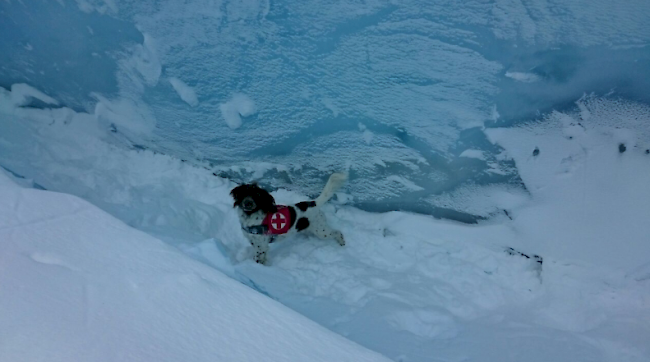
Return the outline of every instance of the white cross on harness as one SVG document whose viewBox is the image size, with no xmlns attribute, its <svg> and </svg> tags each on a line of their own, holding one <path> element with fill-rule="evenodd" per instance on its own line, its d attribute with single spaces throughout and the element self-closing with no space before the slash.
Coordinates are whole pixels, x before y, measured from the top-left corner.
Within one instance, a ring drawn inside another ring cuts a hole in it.
<svg viewBox="0 0 650 362">
<path fill-rule="evenodd" d="M 281 230 L 285 227 L 286 223 L 286 218 L 283 214 L 278 212 L 273 215 L 271 219 L 271 224 L 275 230 Z"/>
</svg>

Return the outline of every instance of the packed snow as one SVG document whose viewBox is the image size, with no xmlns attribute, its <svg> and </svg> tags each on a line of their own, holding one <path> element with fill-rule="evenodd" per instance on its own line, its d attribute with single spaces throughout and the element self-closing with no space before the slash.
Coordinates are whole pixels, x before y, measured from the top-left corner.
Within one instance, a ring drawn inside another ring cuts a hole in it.
<svg viewBox="0 0 650 362">
<path fill-rule="evenodd" d="M 98 226 L 84 224 L 83 213 L 100 214 L 95 208 L 72 197 L 41 191 L 20 190 L 34 196 L 16 201 L 15 207 L 26 210 L 20 217 L 30 221 L 46 213 L 59 215 L 56 222 L 23 228 L 26 251 L 14 260 L 61 271 L 57 284 L 44 286 L 42 281 L 18 273 L 8 285 L 27 288 L 31 296 L 1 309 L 1 318 L 23 321 L 23 344 L 32 340 L 33 332 L 50 343 L 32 350 L 17 342 L 2 344 L 3 354 L 33 360 L 53 353 L 68 358 L 79 351 L 112 351 L 108 355 L 117 360 L 122 350 L 84 331 L 82 299 L 74 299 L 84 282 L 81 276 L 94 268 L 108 268 L 112 273 L 92 273 L 88 291 L 104 284 L 128 294 L 104 295 L 103 300 L 112 300 L 119 308 L 104 304 L 114 329 L 100 331 L 105 341 L 125 344 L 132 356 L 177 359 L 185 353 L 201 353 L 194 360 L 218 353 L 216 342 L 247 323 L 216 331 L 211 321 L 214 309 L 225 310 L 230 304 L 217 305 L 216 289 L 196 274 L 234 286 L 231 304 L 244 308 L 252 291 L 264 294 L 249 298 L 273 299 L 346 338 L 396 361 L 496 360 L 501 361 L 648 361 L 650 330 L 650 268 L 644 219 L 648 216 L 646 139 L 633 130 L 648 121 L 644 105 L 598 99 L 580 99 L 573 112 L 549 114 L 549 122 L 538 122 L 518 128 L 487 130 L 490 139 L 506 148 L 501 156 L 514 158 L 527 190 L 501 189 L 494 197 L 511 200 L 492 212 L 489 219 L 472 225 L 403 212 L 369 213 L 345 204 L 348 190 L 324 208 L 329 221 L 346 235 L 347 247 L 303 236 L 271 246 L 269 267 L 254 264 L 228 194 L 234 183 L 213 175 L 209 167 L 201 167 L 160 153 L 123 147 L 120 134 L 102 132 L 102 123 L 93 115 L 64 108 L 38 109 L 15 106 L 9 90 L 3 90 L 0 99 L 0 165 L 26 186 L 69 193 L 82 197 L 127 223 L 121 224 L 103 213 Z M 61 226 L 77 243 L 28 248 L 56 231 L 61 218 L 81 227 L 86 234 Z M 44 316 L 47 328 L 33 311 L 44 307 L 42 297 L 65 294 L 59 314 Z M 305 200 L 306 196 L 280 189 L 273 193 L 280 204 Z M 131 337 L 152 343 L 129 344 L 120 336 L 126 331 L 120 321 L 134 327 Z M 144 292 L 123 280 L 129 276 L 152 283 Z M 175 297 L 151 300 L 168 283 L 167 292 L 183 286 Z M 247 353 L 250 345 L 238 340 L 236 347 L 219 353 Z M 627 119 L 617 130 L 608 128 L 613 113 Z M 589 202 L 571 198 L 578 186 L 589 192 Z M 577 117 L 588 115 L 580 134 L 570 127 Z M 181 346 L 213 345 L 208 348 L 182 348 L 168 342 L 177 337 Z M 2 245 L 13 253 L 24 243 L 7 242 Z M 216 269 L 251 289 L 225 281 Z M 172 249 L 129 227 L 136 228 L 166 242 Z M 303 353 L 275 345 L 274 353 Z M 74 334 L 66 338 L 60 335 L 61 322 Z M 298 320 L 281 314 L 288 329 Z M 114 232 L 137 236 L 137 242 L 122 236 L 112 236 Z M 77 337 L 98 349 L 79 347 Z M 624 139 L 629 148 L 621 154 L 618 145 Z M 50 193 L 62 199 L 58 202 L 46 202 Z M 135 326 L 141 323 L 159 326 L 153 330 Z M 15 335 L 12 323 L 1 333 Z M 129 260 L 140 267 L 134 270 L 124 267 Z M 511 145 L 506 132 L 518 132 Z M 80 216 L 66 216 L 81 207 Z M 577 158 L 578 151 L 594 157 Z M 309 330 L 304 339 L 320 333 Z M 573 158 L 571 169 L 563 160 Z M 576 141 L 574 148 L 563 143 Z M 180 302 L 193 306 L 177 307 Z"/>
</svg>

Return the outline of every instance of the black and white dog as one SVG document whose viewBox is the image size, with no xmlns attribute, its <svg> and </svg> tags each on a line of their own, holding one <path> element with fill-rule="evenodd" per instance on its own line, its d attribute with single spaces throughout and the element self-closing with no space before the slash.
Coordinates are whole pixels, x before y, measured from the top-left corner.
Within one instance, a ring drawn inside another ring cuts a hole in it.
<svg viewBox="0 0 650 362">
<path fill-rule="evenodd" d="M 346 179 L 346 175 L 339 173 L 334 173 L 330 177 L 322 193 L 316 200 L 300 202 L 292 206 L 276 205 L 273 197 L 265 190 L 254 184 L 245 184 L 235 187 L 230 193 L 234 200 L 234 206 L 237 210 L 244 234 L 253 246 L 255 250 L 255 261 L 262 264 L 266 263 L 270 243 L 277 238 L 283 238 L 299 232 L 306 232 L 314 235 L 322 239 L 335 239 L 342 247 L 346 244 L 341 232 L 333 229 L 328 225 L 325 216 L 319 208 L 331 198 L 336 190 L 342 186 Z"/>
</svg>

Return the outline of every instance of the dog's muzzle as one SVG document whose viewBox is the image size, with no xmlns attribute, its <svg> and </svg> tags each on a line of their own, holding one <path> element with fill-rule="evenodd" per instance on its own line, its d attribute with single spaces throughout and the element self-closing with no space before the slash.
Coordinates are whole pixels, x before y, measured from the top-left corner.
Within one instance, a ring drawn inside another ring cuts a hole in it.
<svg viewBox="0 0 650 362">
<path fill-rule="evenodd" d="M 245 211 L 250 212 L 255 210 L 257 206 L 255 202 L 252 197 L 247 197 L 242 201 L 241 206 L 241 208 Z"/>
</svg>

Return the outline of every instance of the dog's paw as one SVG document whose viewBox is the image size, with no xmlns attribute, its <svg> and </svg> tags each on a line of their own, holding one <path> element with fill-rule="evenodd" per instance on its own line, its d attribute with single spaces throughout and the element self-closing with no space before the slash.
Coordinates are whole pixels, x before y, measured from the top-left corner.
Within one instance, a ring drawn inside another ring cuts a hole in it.
<svg viewBox="0 0 650 362">
<path fill-rule="evenodd" d="M 264 265 L 266 265 L 267 261 L 267 258 L 266 253 L 261 253 L 257 252 L 254 259 L 256 263 Z"/>
<path fill-rule="evenodd" d="M 346 242 L 343 236 L 340 232 L 339 232 L 335 234 L 335 238 L 341 247 L 346 245 Z"/>
</svg>

